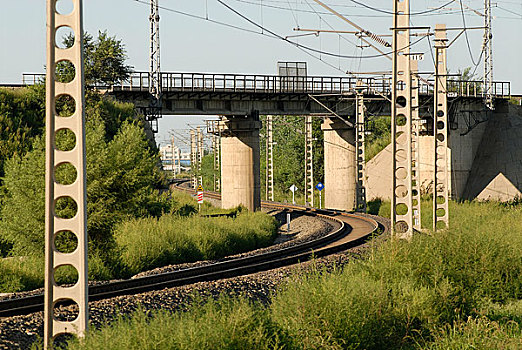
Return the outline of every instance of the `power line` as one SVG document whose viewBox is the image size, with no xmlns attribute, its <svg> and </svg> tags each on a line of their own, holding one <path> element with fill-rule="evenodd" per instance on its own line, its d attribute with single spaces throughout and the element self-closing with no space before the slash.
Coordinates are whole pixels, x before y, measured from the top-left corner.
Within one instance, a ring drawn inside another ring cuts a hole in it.
<svg viewBox="0 0 522 350">
<path fill-rule="evenodd" d="M 305 13 L 315 13 L 314 11 L 303 9 L 285 7 L 276 5 L 262 4 L 263 7 L 282 10 L 289 11 Z M 368 18 L 388 18 L 388 16 L 380 15 L 354 14 L 352 13 L 350 14 L 343 14 L 343 16 L 354 16 Z M 439 13 L 433 14 L 432 12 L 438 9 L 430 9 L 430 10 L 417 13 L 415 14 L 419 16 L 425 16 L 429 15 L 431 16 L 436 15 L 439 16 L 448 14 L 446 13 Z M 259 6 L 261 2 L 257 2 L 249 0 L 233 0 L 241 3 Z M 352 6 L 340 4 L 332 5 L 333 6 L 342 7 L 346 7 L 360 9 L 365 7 L 363 6 Z M 334 16 L 331 12 L 316 12 L 323 15 Z M 269 1 L 263 0 L 263 2 L 284 3 L 283 1 Z M 387 14 L 394 13 L 383 10 L 382 11 Z M 457 11 L 455 11 L 450 14 L 455 14 L 460 13 Z M 442 6 L 439 10 L 443 8 L 443 7 L 447 5 Z M 452 0 L 453 2 L 457 0 Z"/>
<path fill-rule="evenodd" d="M 466 40 L 468 51 L 473 65 L 476 67 L 480 64 L 480 61 L 476 62 L 475 61 L 472 53 L 468 35 L 467 31 L 467 27 L 464 14 L 464 10 L 462 0 L 459 0 L 459 2 L 461 10 L 463 24 L 464 32 Z"/>
<path fill-rule="evenodd" d="M 170 12 L 178 14 L 184 16 L 192 18 L 207 21 L 219 25 L 242 31 L 248 32 L 253 34 L 264 35 L 263 33 L 233 25 L 201 16 L 181 11 L 170 8 L 163 6 L 159 6 L 160 9 Z M 149 1 L 141 0 L 131 0 L 148 6 L 150 5 Z"/>
<path fill-rule="evenodd" d="M 370 6 L 355 0 L 348 0 L 354 3 L 364 7 L 371 10 L 382 13 L 391 15 L 395 15 L 394 14 L 393 12 L 380 9 L 376 8 Z M 408 15 L 413 16 L 418 15 L 422 15 L 437 11 L 446 7 L 452 3 L 456 1 L 457 0 L 450 0 L 450 1 L 443 5 L 438 8 L 428 10 L 415 13 L 411 13 Z"/>
<path fill-rule="evenodd" d="M 220 0 L 215 0 L 234 13 L 248 22 L 253 25 L 271 34 L 272 36 L 289 43 L 297 47 L 317 53 L 339 58 L 354 59 L 364 58 L 367 59 L 374 58 L 378 58 L 390 55 L 394 53 L 393 51 L 386 53 L 373 55 L 363 56 L 356 56 L 340 55 L 330 52 L 320 50 L 304 45 L 298 43 L 290 40 L 262 26 L 233 8 L 231 6 Z M 402 49 L 404 49 L 412 46 L 424 39 L 424 36 L 418 40 Z"/>
<path fill-rule="evenodd" d="M 522 14 L 502 7 L 497 5 L 496 7 L 502 10 L 515 15 L 521 18 L 522 18 Z"/>
</svg>

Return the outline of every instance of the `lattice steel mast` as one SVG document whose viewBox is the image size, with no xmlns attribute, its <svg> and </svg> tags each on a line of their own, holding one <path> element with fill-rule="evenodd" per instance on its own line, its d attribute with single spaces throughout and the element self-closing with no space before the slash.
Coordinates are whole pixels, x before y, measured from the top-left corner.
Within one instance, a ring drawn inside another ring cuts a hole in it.
<svg viewBox="0 0 522 350">
<path fill-rule="evenodd" d="M 74 8 L 70 14 L 64 16 L 56 11 L 57 0 L 47 0 L 47 61 L 46 84 L 46 142 L 45 249 L 44 345 L 44 349 L 50 349 L 55 336 L 69 332 L 83 337 L 88 327 L 88 278 L 86 188 L 85 114 L 84 70 L 83 47 L 83 0 L 71 0 Z M 78 280 L 73 286 L 66 288 L 58 285 L 55 278 L 56 270 L 69 265 L 77 271 Z M 78 308 L 77 317 L 71 321 L 58 320 L 55 315 L 56 303 L 60 301 L 76 303 Z M 64 49 L 56 48 L 56 32 L 61 27 L 70 28 L 74 33 L 74 43 L 72 47 Z M 67 62 L 75 67 L 75 76 L 71 82 L 60 82 L 56 80 L 56 67 L 59 62 Z M 73 234 L 77 240 L 77 248 L 72 252 L 59 250 L 55 244 L 56 237 L 66 233 Z M 69 117 L 57 116 L 56 101 L 59 96 L 67 96 L 74 104 L 74 112 Z M 74 167 L 76 171 L 76 179 L 72 183 L 60 181 L 55 175 L 57 168 L 67 165 Z M 58 134 L 65 131 L 74 134 L 76 143 L 73 149 L 61 149 L 55 140 Z M 77 211 L 72 218 L 60 216 L 55 207 L 63 200 L 75 202 Z"/>
<path fill-rule="evenodd" d="M 484 38 L 483 42 L 484 60 L 484 74 L 483 78 L 484 84 L 484 89 L 483 93 L 486 105 L 490 109 L 494 109 L 493 100 L 493 49 L 492 21 L 491 0 L 485 0 L 484 7 Z"/>
<path fill-rule="evenodd" d="M 161 66 L 160 63 L 160 31 L 159 24 L 160 20 L 159 11 L 159 0 L 151 0 L 151 11 L 149 19 L 150 21 L 150 59 L 149 82 L 149 92 L 151 96 L 151 99 L 147 113 L 146 118 L 150 123 L 153 132 L 158 132 L 158 120 L 161 116 L 162 102 Z"/>
</svg>

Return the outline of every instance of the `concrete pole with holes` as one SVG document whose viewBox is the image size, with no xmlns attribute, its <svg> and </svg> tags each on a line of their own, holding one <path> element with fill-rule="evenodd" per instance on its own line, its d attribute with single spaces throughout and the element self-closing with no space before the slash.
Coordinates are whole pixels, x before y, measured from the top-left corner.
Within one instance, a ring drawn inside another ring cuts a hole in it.
<svg viewBox="0 0 522 350">
<path fill-rule="evenodd" d="M 57 13 L 55 0 L 47 0 L 47 62 L 46 85 L 46 141 L 45 248 L 45 286 L 44 309 L 44 348 L 51 349 L 53 340 L 58 335 L 68 333 L 83 337 L 88 327 L 88 279 L 86 189 L 84 89 L 83 33 L 82 0 L 71 0 L 74 7 L 71 13 L 66 15 Z M 55 316 L 55 306 L 58 301 L 72 301 L 78 305 L 78 316 L 71 322 L 58 320 Z M 55 279 L 57 268 L 69 266 L 77 270 L 78 280 L 72 287 L 64 288 L 57 285 Z M 71 253 L 57 251 L 55 244 L 56 237 L 66 231 L 75 235 L 78 243 L 76 250 Z M 75 102 L 75 111 L 69 118 L 57 117 L 55 103 L 58 96 L 66 96 Z M 77 179 L 71 184 L 59 183 L 55 176 L 56 168 L 66 164 L 72 165 L 76 169 Z M 68 83 L 56 81 L 56 67 L 58 62 L 68 62 L 75 67 L 75 78 Z M 74 43 L 71 48 L 61 49 L 56 46 L 56 34 L 59 27 L 67 27 L 74 32 Z M 63 130 L 74 133 L 76 140 L 76 146 L 70 151 L 60 150 L 56 144 L 56 133 Z M 77 211 L 73 218 L 62 218 L 57 215 L 55 205 L 62 199 L 71 199 L 76 203 Z"/>
<path fill-rule="evenodd" d="M 214 159 L 214 191 L 219 193 L 221 189 L 221 185 L 220 178 L 217 174 L 220 170 L 220 135 L 218 134 L 219 135 L 214 134 L 213 136 L 212 134 L 213 151 Z"/>
<path fill-rule="evenodd" d="M 197 148 L 196 135 L 194 130 L 190 130 L 191 148 L 191 163 L 192 177 L 191 175 L 192 182 L 192 186 L 195 190 L 198 186 L 198 182 L 197 178 L 196 173 L 198 167 L 197 152 Z"/>
<path fill-rule="evenodd" d="M 409 0 L 394 0 L 393 50 L 392 102 L 391 103 L 392 119 L 391 123 L 392 163 L 391 226 L 392 233 L 395 237 L 409 239 L 413 233 L 412 184 L 412 163 L 411 140 L 412 118 L 411 83 L 410 48 L 410 35 L 409 24 L 410 5 Z M 404 141 L 399 143 L 398 134 L 405 134 Z"/>
<path fill-rule="evenodd" d="M 174 158 L 175 174 L 177 175 L 181 173 L 181 152 L 179 147 L 175 147 Z"/>
<path fill-rule="evenodd" d="M 273 115 L 267 115 L 266 118 L 266 172 L 266 200 L 274 201 L 274 170 L 273 163 L 274 165 L 273 149 L 274 145 L 273 134 Z"/>
<path fill-rule="evenodd" d="M 175 147 L 175 143 L 173 135 L 171 138 L 171 153 L 172 169 L 172 173 L 174 179 L 176 175 L 176 162 Z"/>
<path fill-rule="evenodd" d="M 448 186 L 449 182 L 448 138 L 448 116 L 447 93 L 447 43 L 446 26 L 442 24 L 437 24 L 435 31 L 435 60 L 436 66 L 434 100 L 434 146 L 435 152 L 433 185 L 434 183 L 433 227 L 434 231 L 440 228 L 447 228 L 449 225 L 449 190 Z"/>
<path fill-rule="evenodd" d="M 414 60 L 410 60 L 411 72 L 411 107 L 412 119 L 411 123 L 412 127 L 411 132 L 412 171 L 412 207 L 413 221 L 412 225 L 414 230 L 421 231 L 421 188 L 420 165 L 420 135 L 421 121 L 419 111 L 419 88 L 418 65 L 418 61 Z"/>
<path fill-rule="evenodd" d="M 313 132 L 312 115 L 306 115 L 305 118 L 305 181 L 306 201 L 305 205 L 313 207 L 314 205 L 314 190 L 313 167 Z"/>
<path fill-rule="evenodd" d="M 365 175 L 365 132 L 366 134 L 365 122 L 364 87 L 362 81 L 359 80 L 356 85 L 356 143 L 355 141 L 356 149 L 356 211 L 366 212 L 366 198 Z"/>
<path fill-rule="evenodd" d="M 203 135 L 200 127 L 197 127 L 197 167 L 199 175 L 198 180 L 199 184 L 203 186 L 202 169 L 202 163 L 204 154 L 203 141 Z"/>
</svg>

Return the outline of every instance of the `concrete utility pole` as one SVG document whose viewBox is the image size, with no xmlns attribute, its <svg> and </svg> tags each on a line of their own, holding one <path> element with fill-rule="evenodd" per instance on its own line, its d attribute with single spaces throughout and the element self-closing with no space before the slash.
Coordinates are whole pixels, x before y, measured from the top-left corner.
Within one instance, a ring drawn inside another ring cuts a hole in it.
<svg viewBox="0 0 522 350">
<path fill-rule="evenodd" d="M 418 60 L 410 60 L 411 70 L 411 121 L 412 128 L 411 133 L 412 170 L 412 193 L 413 227 L 416 231 L 421 231 L 421 199 L 420 156 L 420 131 L 421 123 L 419 107 L 419 87 L 418 64 Z"/>
<path fill-rule="evenodd" d="M 176 147 L 174 151 L 174 164 L 175 174 L 177 175 L 181 173 L 181 151 L 179 147 Z"/>
<path fill-rule="evenodd" d="M 172 136 L 171 139 L 171 152 L 172 170 L 173 178 L 175 178 L 176 174 L 176 162 L 175 151 L 175 147 L 174 136 Z"/>
<path fill-rule="evenodd" d="M 356 203 L 355 210 L 357 211 L 366 212 L 366 199 L 365 176 L 365 116 L 364 93 L 364 87 L 362 81 L 358 80 L 356 86 L 356 137 L 355 143 L 356 145 Z"/>
<path fill-rule="evenodd" d="M 447 43 L 446 26 L 442 24 L 437 24 L 435 31 L 435 46 L 436 52 L 435 61 L 436 65 L 435 69 L 434 114 L 434 148 L 435 152 L 434 167 L 434 178 L 433 182 L 434 186 L 433 227 L 434 231 L 440 228 L 447 228 L 449 225 L 449 194 L 448 185 L 449 181 L 448 162 L 448 119 L 447 96 Z"/>
<path fill-rule="evenodd" d="M 196 134 L 194 130 L 190 130 L 191 146 L 191 156 L 192 182 L 192 186 L 195 190 L 198 186 L 198 182 L 196 174 L 196 170 L 198 169 L 198 160 L 197 147 Z"/>
<path fill-rule="evenodd" d="M 149 92 L 151 96 L 151 99 L 148 112 L 146 118 L 150 123 L 153 132 L 158 132 L 158 120 L 161 116 L 162 102 L 162 89 L 161 76 L 160 53 L 160 31 L 159 24 L 160 20 L 159 11 L 159 0 L 150 0 L 151 10 L 149 19 L 150 23 L 150 60 L 149 83 Z"/>
<path fill-rule="evenodd" d="M 314 190 L 313 167 L 313 132 L 312 115 L 306 115 L 305 118 L 305 177 L 306 205 L 313 207 L 314 205 Z"/>
<path fill-rule="evenodd" d="M 484 73 L 483 77 L 484 85 L 484 96 L 486 105 L 490 110 L 494 109 L 493 98 L 494 93 L 493 88 L 493 45 L 492 22 L 491 0 L 485 0 L 484 5 L 484 38 L 483 42 L 484 58 Z"/>
<path fill-rule="evenodd" d="M 274 201 L 274 192 L 273 159 L 273 148 L 274 144 L 273 137 L 273 115 L 267 115 L 266 120 L 266 173 L 266 200 Z"/>
<path fill-rule="evenodd" d="M 392 234 L 399 238 L 410 238 L 413 233 L 412 188 L 412 152 L 411 148 L 412 112 L 412 96 L 410 55 L 410 30 L 409 26 L 410 12 L 409 0 L 394 0 L 393 50 L 392 107 L 391 105 L 392 116 L 391 129 L 392 151 L 393 156 L 392 161 L 392 184 L 391 207 Z M 403 140 L 399 143 L 398 136 L 400 132 Z"/>
<path fill-rule="evenodd" d="M 200 127 L 197 127 L 197 151 L 198 157 L 197 155 L 198 166 L 197 166 L 199 174 L 199 178 L 198 180 L 200 185 L 203 185 L 203 180 L 201 170 L 202 172 L 202 162 L 204 153 L 203 142 L 203 135 Z"/>
<path fill-rule="evenodd" d="M 214 160 L 214 191 L 216 192 L 220 192 L 221 185 L 220 178 L 220 177 L 216 174 L 220 172 L 220 135 L 214 134 L 212 136 L 212 141 Z"/>
<path fill-rule="evenodd" d="M 55 336 L 65 333 L 71 333 L 83 337 L 88 327 L 88 277 L 86 193 L 86 171 L 84 95 L 83 24 L 83 0 L 72 0 L 74 8 L 70 14 L 62 15 L 56 11 L 56 0 L 47 0 L 47 62 L 46 85 L 46 183 L 45 256 L 44 345 L 44 349 L 50 349 Z M 78 316 L 71 322 L 60 320 L 54 317 L 55 304 L 59 301 L 68 301 L 78 304 Z M 56 285 L 55 272 L 63 266 L 69 266 L 77 270 L 78 282 L 69 289 Z M 61 95 L 68 95 L 75 103 L 75 112 L 68 118 L 58 117 L 56 113 L 56 98 Z M 64 26 L 70 28 L 74 33 L 74 45 L 67 49 L 60 49 L 55 46 L 57 29 Z M 64 61 L 75 66 L 75 78 L 69 83 L 56 81 L 56 63 Z M 75 251 L 71 253 L 59 251 L 55 245 L 56 238 L 65 233 L 75 234 L 78 243 Z M 75 202 L 77 208 L 76 215 L 72 218 L 59 217 L 55 211 L 56 203 L 67 198 Z M 60 149 L 56 143 L 56 135 L 57 131 L 70 131 L 76 136 L 76 145 L 71 151 Z M 76 169 L 77 177 L 73 183 L 63 183 L 56 179 L 55 172 L 57 168 L 66 164 L 71 165 Z"/>
</svg>

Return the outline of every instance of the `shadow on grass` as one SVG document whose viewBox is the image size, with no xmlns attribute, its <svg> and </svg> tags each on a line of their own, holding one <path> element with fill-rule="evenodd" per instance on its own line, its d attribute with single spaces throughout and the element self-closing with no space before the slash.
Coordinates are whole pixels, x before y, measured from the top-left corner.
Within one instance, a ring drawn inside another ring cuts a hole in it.
<svg viewBox="0 0 522 350">
<path fill-rule="evenodd" d="M 373 200 L 368 202 L 367 205 L 367 210 L 368 214 L 377 215 L 379 214 L 379 211 L 382 204 L 382 200 L 380 199 L 375 199 Z"/>
</svg>

